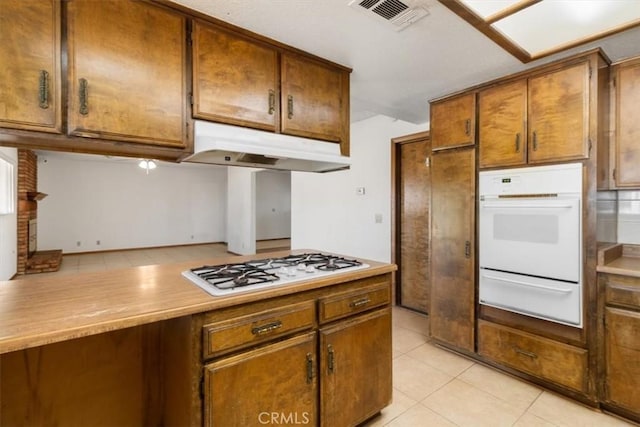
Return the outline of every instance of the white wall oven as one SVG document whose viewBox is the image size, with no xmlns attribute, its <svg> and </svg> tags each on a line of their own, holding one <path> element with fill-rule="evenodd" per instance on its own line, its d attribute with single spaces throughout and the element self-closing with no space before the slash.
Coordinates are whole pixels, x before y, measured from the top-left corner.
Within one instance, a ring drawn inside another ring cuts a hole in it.
<svg viewBox="0 0 640 427">
<path fill-rule="evenodd" d="M 572 326 L 582 328 L 582 175 L 582 163 L 566 164 L 479 172 L 479 298 L 481 304 Z"/>
</svg>

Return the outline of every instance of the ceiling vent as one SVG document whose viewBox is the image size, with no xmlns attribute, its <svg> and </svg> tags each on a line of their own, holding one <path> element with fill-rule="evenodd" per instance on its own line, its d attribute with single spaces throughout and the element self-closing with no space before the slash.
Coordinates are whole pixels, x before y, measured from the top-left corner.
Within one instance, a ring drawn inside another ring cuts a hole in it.
<svg viewBox="0 0 640 427">
<path fill-rule="evenodd" d="M 378 20 L 383 20 L 390 24 L 395 31 L 401 31 L 425 16 L 429 15 L 429 12 L 424 4 L 419 0 L 353 0 L 349 2 L 349 6 L 368 15 L 373 17 Z"/>
</svg>

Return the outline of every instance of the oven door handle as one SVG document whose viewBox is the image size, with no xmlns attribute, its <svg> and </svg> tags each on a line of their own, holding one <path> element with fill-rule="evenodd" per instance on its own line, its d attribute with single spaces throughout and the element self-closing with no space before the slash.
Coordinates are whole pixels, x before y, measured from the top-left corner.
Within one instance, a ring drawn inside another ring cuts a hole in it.
<svg viewBox="0 0 640 427">
<path fill-rule="evenodd" d="M 510 209 L 568 209 L 574 207 L 574 205 L 568 204 L 524 204 L 492 203 L 481 203 L 480 208 L 499 209 L 505 208 Z"/>
<path fill-rule="evenodd" d="M 556 288 L 542 285 L 538 285 L 526 282 L 515 280 L 502 278 L 495 276 L 483 275 L 484 278 L 518 285 L 534 288 L 545 290 L 553 292 L 567 294 L 572 292 L 572 289 L 560 288 Z"/>
</svg>

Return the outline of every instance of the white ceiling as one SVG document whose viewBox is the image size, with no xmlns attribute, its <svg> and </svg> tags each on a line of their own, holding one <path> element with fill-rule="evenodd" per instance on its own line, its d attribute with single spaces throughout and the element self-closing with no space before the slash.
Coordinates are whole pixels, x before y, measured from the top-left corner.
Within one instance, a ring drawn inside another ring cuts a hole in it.
<svg viewBox="0 0 640 427">
<path fill-rule="evenodd" d="M 349 0 L 171 0 L 190 8 L 319 56 L 352 68 L 351 83 L 351 121 L 355 122 L 377 114 L 381 114 L 415 123 L 426 123 L 429 117 L 428 101 L 453 92 L 594 47 L 602 47 L 607 56 L 614 62 L 623 58 L 640 55 L 640 27 L 528 64 L 523 64 L 435 0 L 411 0 L 428 8 L 429 15 L 400 32 L 394 31 L 387 22 L 360 12 L 348 6 Z"/>
</svg>

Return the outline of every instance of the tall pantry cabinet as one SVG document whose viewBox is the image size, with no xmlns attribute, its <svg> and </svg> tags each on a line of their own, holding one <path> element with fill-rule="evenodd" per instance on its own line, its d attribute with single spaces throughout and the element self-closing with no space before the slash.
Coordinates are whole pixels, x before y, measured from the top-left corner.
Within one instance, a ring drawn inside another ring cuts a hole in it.
<svg viewBox="0 0 640 427">
<path fill-rule="evenodd" d="M 475 94 L 473 93 L 431 104 L 432 169 L 431 174 L 431 247 L 431 278 L 430 337 L 443 344 L 468 353 L 474 352 L 475 330 L 475 200 L 476 195 L 475 124 Z"/>
</svg>

